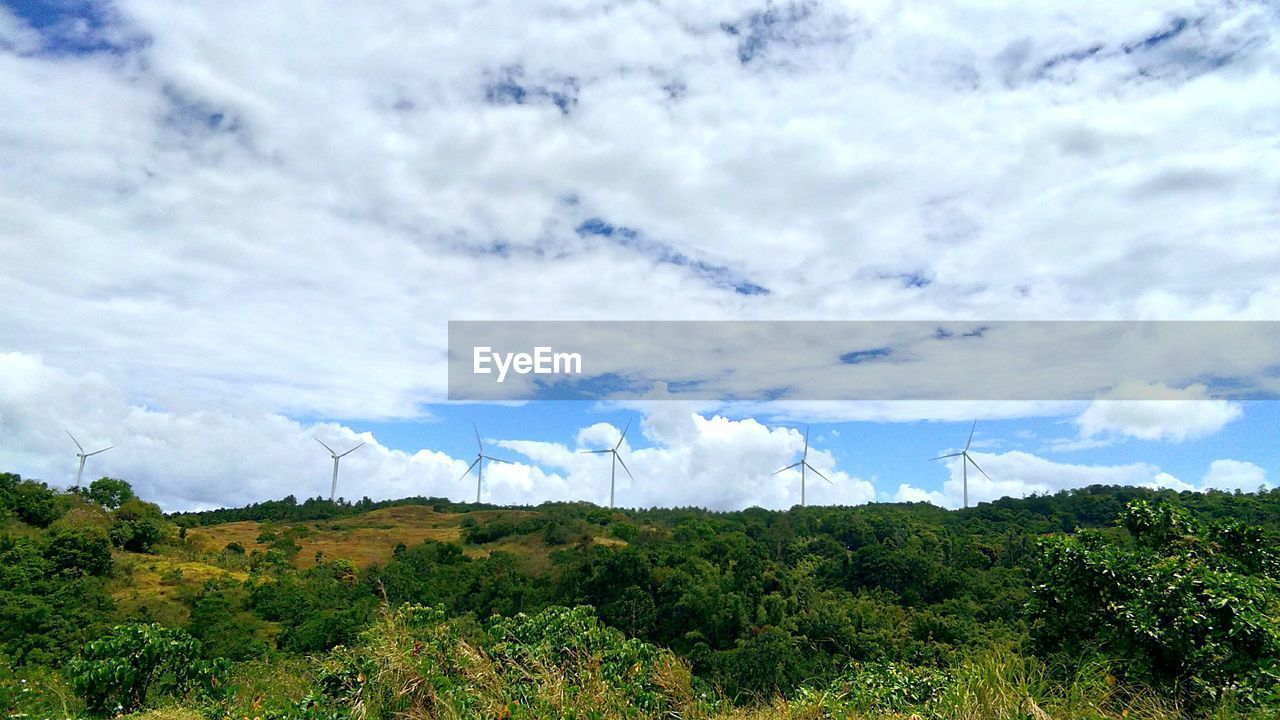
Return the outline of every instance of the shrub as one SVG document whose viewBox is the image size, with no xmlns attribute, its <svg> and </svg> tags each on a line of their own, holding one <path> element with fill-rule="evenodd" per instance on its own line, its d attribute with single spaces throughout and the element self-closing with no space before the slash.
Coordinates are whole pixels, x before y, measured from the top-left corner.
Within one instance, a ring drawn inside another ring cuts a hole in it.
<svg viewBox="0 0 1280 720">
<path fill-rule="evenodd" d="M 623 522 L 614 522 L 609 525 L 609 533 L 611 537 L 628 542 L 633 541 L 639 532 L 638 528 L 634 525 Z"/>
<path fill-rule="evenodd" d="M 217 699 L 223 694 L 225 676 L 230 664 L 224 659 L 200 660 L 200 644 L 183 630 L 152 624 L 119 625 L 104 637 L 86 644 L 80 655 L 67 664 L 67 672 L 76 691 L 84 700 L 92 713 L 126 714 L 141 708 L 149 697 L 169 697 L 180 701 Z"/>
<path fill-rule="evenodd" d="M 1273 552 L 1230 530 L 1226 534 L 1240 541 L 1233 545 L 1218 541 L 1223 532 L 1205 529 L 1180 508 L 1137 501 L 1130 504 L 1118 521 L 1134 538 L 1135 546 L 1127 546 L 1099 532 L 1083 532 L 1075 536 L 1053 536 L 1042 541 L 1034 595 L 1030 607 L 1033 637 L 1043 649 L 1077 657 L 1094 651 L 1125 660 L 1130 679 L 1167 688 L 1193 706 L 1208 707 L 1233 698 L 1251 705 L 1274 701 L 1280 694 L 1280 586 L 1275 576 L 1252 570 L 1274 566 Z"/>
<path fill-rule="evenodd" d="M 28 480 L 17 483 L 10 492 L 10 502 L 14 512 L 22 521 L 39 528 L 47 527 L 61 515 L 61 509 L 57 502 L 56 493 L 41 482 Z"/>
<path fill-rule="evenodd" d="M 144 553 L 149 552 L 168 535 L 169 530 L 168 525 L 157 505 L 134 499 L 124 501 L 115 512 L 113 525 L 110 532 L 111 541 L 119 548 L 134 552 Z"/>
<path fill-rule="evenodd" d="M 837 682 L 846 687 L 849 699 L 862 712 L 901 712 L 930 703 L 940 696 L 949 681 L 947 674 L 934 668 L 914 666 L 897 663 L 855 663 L 850 666 L 848 675 Z"/>
<path fill-rule="evenodd" d="M 552 607 L 535 614 L 493 619 L 479 629 L 460 619 L 448 620 L 443 607 L 406 606 L 384 613 L 383 619 L 365 633 L 361 647 L 336 649 L 324 662 L 319 684 L 326 700 L 319 705 L 328 712 L 357 708 L 369 717 L 463 717 L 590 718 L 683 716 L 694 701 L 688 669 L 669 652 L 599 624 L 589 607 Z"/>
<path fill-rule="evenodd" d="M 94 576 L 103 576 L 109 574 L 112 567 L 111 544 L 106 534 L 99 529 L 90 527 L 70 528 L 58 528 L 49 532 L 44 554 L 56 570 Z"/>
</svg>

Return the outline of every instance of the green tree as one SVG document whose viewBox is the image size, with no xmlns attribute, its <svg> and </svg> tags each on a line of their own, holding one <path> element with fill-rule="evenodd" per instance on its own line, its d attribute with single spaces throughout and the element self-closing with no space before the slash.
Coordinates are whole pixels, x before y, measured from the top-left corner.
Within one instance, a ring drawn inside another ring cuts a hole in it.
<svg viewBox="0 0 1280 720">
<path fill-rule="evenodd" d="M 47 527 L 61 515 L 62 509 L 57 501 L 57 494 L 40 481 L 25 480 L 15 484 L 9 493 L 11 506 L 16 515 L 23 521 L 38 528 Z"/>
<path fill-rule="evenodd" d="M 113 509 L 120 507 L 122 503 L 136 497 L 130 484 L 123 480 L 104 476 L 92 482 L 87 492 L 88 497 L 106 508 Z"/>
</svg>

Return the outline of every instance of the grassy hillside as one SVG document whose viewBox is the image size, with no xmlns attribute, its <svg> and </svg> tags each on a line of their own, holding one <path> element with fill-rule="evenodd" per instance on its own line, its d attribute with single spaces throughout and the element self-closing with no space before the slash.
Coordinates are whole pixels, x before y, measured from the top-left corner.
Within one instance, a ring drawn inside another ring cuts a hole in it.
<svg viewBox="0 0 1280 720">
<path fill-rule="evenodd" d="M 609 510 L 581 503 L 500 509 L 425 498 L 383 503 L 275 502 L 213 512 L 164 516 L 113 480 L 85 493 L 60 493 L 10 475 L 0 479 L 0 712 L 14 718 L 130 714 L 154 717 L 319 718 L 371 717 L 1040 718 L 1272 717 L 1280 708 L 1280 559 L 1274 552 L 1280 520 L 1280 493 L 1195 495 L 1102 487 L 951 512 L 923 504 L 714 513 L 695 509 Z"/>
</svg>

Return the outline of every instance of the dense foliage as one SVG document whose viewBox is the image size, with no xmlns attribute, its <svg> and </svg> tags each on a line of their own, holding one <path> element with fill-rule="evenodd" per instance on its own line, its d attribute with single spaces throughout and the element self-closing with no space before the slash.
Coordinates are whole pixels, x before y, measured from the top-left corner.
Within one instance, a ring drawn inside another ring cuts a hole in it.
<svg viewBox="0 0 1280 720">
<path fill-rule="evenodd" d="M 1119 518 L 1133 542 L 1125 545 L 1094 531 L 1048 538 L 1039 559 L 1032 609 L 1034 638 L 1045 648 L 1076 657 L 1089 651 L 1124 660 L 1124 672 L 1136 681 L 1169 688 L 1193 706 L 1216 705 L 1229 693 L 1253 704 L 1280 704 L 1280 555 L 1256 528 L 1236 522 L 1206 526 L 1176 506 L 1134 501 Z"/>
<path fill-rule="evenodd" d="M 149 697 L 161 695 L 181 700 L 215 698 L 221 693 L 228 664 L 225 659 L 200 660 L 200 643 L 183 630 L 151 624 L 131 624 L 117 627 L 104 636 L 86 644 L 80 654 L 69 662 L 66 669 L 73 686 L 85 700 L 91 712 L 115 714 L 132 712 L 142 707 Z"/>
<path fill-rule="evenodd" d="M 1280 528 L 1280 493 L 1180 493 L 1097 486 L 1050 496 L 1003 500 L 956 513 L 920 503 L 717 513 L 697 509 L 609 510 L 577 502 L 504 509 L 417 498 L 387 503 L 283 500 L 239 509 L 165 516 L 121 481 L 104 477 L 81 492 L 60 492 L 14 475 L 0 475 L 0 664 L 15 667 L 13 679 L 0 675 L 0 701 L 23 675 L 69 696 L 68 681 L 89 712 L 132 707 L 175 695 L 194 703 L 199 679 L 140 662 L 150 637 L 188 668 L 223 657 L 234 662 L 228 680 L 248 716 L 337 717 L 354 707 L 391 712 L 401 700 L 377 694 L 401 681 L 414 686 L 414 710 L 427 716 L 464 717 L 505 707 L 511 717 L 565 717 L 564 696 L 613 704 L 609 713 L 582 717 L 648 717 L 676 707 L 688 717 L 755 708 L 765 714 L 780 697 L 821 717 L 902 712 L 947 716 L 941 708 L 984 702 L 1037 718 L 1025 703 L 1097 708 L 1096 717 L 1147 712 L 1149 717 L 1276 708 L 1280 647 L 1280 565 L 1273 551 Z M 431 539 L 401 543 L 371 561 L 337 540 L 372 509 L 417 507 L 442 523 Z M 159 677 L 159 685 L 109 696 L 85 683 L 95 677 Z M 225 522 L 240 528 L 209 549 L 192 543 L 188 533 Z M 562 690 L 559 702 L 543 692 L 552 677 Z M 987 686 L 1009 688 L 1009 696 L 974 693 Z M 227 712 L 205 692 L 208 712 Z"/>
</svg>

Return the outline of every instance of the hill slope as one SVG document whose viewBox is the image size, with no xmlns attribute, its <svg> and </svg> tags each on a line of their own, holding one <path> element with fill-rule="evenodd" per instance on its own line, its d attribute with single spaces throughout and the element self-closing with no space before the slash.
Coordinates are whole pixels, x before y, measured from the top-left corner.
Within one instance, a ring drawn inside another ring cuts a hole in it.
<svg viewBox="0 0 1280 720">
<path fill-rule="evenodd" d="M 1109 487 L 994 503 L 957 513 L 922 504 L 714 513 L 696 509 L 610 510 L 580 503 L 497 509 L 427 498 L 350 504 L 287 499 L 243 508 L 168 516 L 133 498 L 61 493 L 6 475 L 0 518 L 0 651 L 15 670 L 0 677 L 0 700 L 31 715 L 58 712 L 52 702 L 94 702 L 84 665 L 171 652 L 120 649 L 132 643 L 171 649 L 195 642 L 181 667 L 158 672 L 161 683 L 140 694 L 140 706 L 180 702 L 217 717 L 345 717 L 351 712 L 428 717 L 644 717 L 671 712 L 683 717 L 888 717 L 897 712 L 939 717 L 1082 717 L 1177 717 L 1213 709 L 1228 717 L 1280 708 L 1280 688 L 1265 668 L 1280 660 L 1280 563 L 1271 551 L 1280 522 L 1280 493 L 1199 495 Z M 105 647 L 97 661 L 85 643 L 101 636 Z"/>
</svg>

